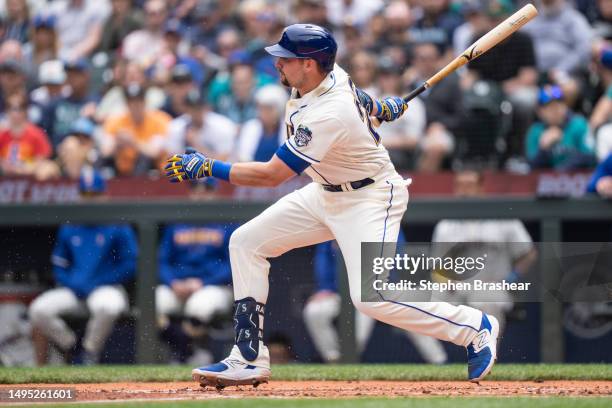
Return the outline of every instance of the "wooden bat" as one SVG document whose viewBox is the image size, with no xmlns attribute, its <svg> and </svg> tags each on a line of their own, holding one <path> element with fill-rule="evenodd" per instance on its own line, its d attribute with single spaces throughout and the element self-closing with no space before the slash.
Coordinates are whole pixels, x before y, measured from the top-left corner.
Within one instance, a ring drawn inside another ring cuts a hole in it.
<svg viewBox="0 0 612 408">
<path fill-rule="evenodd" d="M 538 12 L 536 8 L 531 4 L 527 4 L 488 32 L 470 46 L 460 55 L 453 60 L 412 92 L 403 98 L 405 102 L 408 102 L 439 82 L 457 69 L 480 56 L 507 38 L 537 16 Z M 380 121 L 374 120 L 375 125 Z"/>
</svg>

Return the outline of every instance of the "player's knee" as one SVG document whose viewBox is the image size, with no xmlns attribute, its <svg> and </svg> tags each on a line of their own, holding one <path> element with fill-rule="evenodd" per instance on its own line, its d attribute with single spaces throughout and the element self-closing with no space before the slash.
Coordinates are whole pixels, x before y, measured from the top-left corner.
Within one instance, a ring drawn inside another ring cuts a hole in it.
<svg viewBox="0 0 612 408">
<path fill-rule="evenodd" d="M 51 309 L 37 298 L 30 306 L 28 310 L 29 319 L 33 325 L 38 326 L 41 322 L 45 322 L 53 317 L 53 313 Z"/>
<path fill-rule="evenodd" d="M 237 250 L 243 249 L 249 244 L 248 235 L 248 228 L 246 224 L 245 224 L 234 231 L 230 237 L 229 244 L 229 249 L 231 253 Z"/>
<path fill-rule="evenodd" d="M 124 312 L 127 306 L 123 300 L 113 302 L 109 301 L 102 303 L 91 303 L 89 306 L 90 312 L 92 315 L 109 317 L 110 318 L 117 317 Z"/>
<path fill-rule="evenodd" d="M 305 320 L 314 321 L 329 320 L 333 320 L 335 317 L 330 309 L 325 307 L 325 305 L 320 302 L 312 301 L 306 304 L 303 310 L 303 316 Z"/>
</svg>

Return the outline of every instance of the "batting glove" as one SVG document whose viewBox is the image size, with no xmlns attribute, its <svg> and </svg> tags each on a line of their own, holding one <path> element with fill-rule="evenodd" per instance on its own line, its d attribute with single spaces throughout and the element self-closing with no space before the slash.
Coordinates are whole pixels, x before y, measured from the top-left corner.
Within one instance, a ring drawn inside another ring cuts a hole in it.
<svg viewBox="0 0 612 408">
<path fill-rule="evenodd" d="M 186 180 L 192 180 L 211 176 L 211 171 L 214 160 L 206 157 L 202 154 L 192 149 L 187 149 L 185 154 L 176 154 L 169 158 L 165 167 L 166 176 L 171 183 L 182 182 Z"/>
<path fill-rule="evenodd" d="M 376 117 L 382 121 L 392 121 L 397 119 L 404 113 L 408 106 L 404 100 L 400 97 L 387 97 L 380 101 L 373 99 L 369 94 L 358 88 L 356 88 L 356 93 L 360 104 L 365 108 L 367 113 L 371 116 L 374 106 L 378 107 Z"/>
<path fill-rule="evenodd" d="M 376 117 L 383 121 L 393 121 L 401 117 L 403 113 L 407 110 L 408 106 L 406 102 L 401 97 L 394 96 L 388 97 L 380 101 L 376 101 L 379 109 Z"/>
</svg>

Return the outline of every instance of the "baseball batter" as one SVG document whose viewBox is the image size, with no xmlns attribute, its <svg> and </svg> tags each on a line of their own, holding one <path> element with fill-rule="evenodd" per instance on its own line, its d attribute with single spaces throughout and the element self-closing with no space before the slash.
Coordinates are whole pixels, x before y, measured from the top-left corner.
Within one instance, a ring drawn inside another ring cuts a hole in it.
<svg viewBox="0 0 612 408">
<path fill-rule="evenodd" d="M 399 118 L 407 107 L 400 97 L 390 97 L 379 101 L 356 89 L 345 71 L 334 63 L 337 45 L 332 35 L 321 27 L 308 24 L 295 24 L 285 28 L 279 43 L 266 48 L 267 52 L 277 57 L 276 66 L 283 84 L 292 88 L 291 99 L 287 102 L 285 117 L 288 139 L 268 162 L 225 163 L 192 151 L 172 156 L 168 161 L 166 176 L 173 182 L 206 177 L 217 177 L 236 185 L 251 186 L 275 186 L 303 172 L 312 177 L 312 183 L 284 197 L 233 233 L 229 245 L 235 301 L 235 344 L 229 357 L 218 363 L 193 370 L 193 377 L 203 385 L 223 386 L 266 382 L 271 376 L 269 353 L 263 341 L 264 313 L 268 292 L 269 258 L 276 257 L 292 249 L 336 239 L 345 259 L 352 302 L 359 311 L 373 318 L 409 331 L 430 336 L 466 347 L 468 356 L 468 379 L 479 382 L 491 369 L 496 359 L 497 320 L 473 308 L 442 303 L 401 303 L 388 301 L 362 302 L 360 294 L 360 242 L 395 242 L 408 201 L 408 182 L 398 174 L 370 121 L 370 115 L 386 122 Z"/>
</svg>

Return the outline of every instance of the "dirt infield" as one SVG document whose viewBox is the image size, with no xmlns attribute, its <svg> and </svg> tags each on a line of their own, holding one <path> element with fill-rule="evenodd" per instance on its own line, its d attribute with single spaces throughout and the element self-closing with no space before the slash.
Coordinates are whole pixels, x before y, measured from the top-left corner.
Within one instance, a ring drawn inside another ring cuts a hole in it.
<svg viewBox="0 0 612 408">
<path fill-rule="evenodd" d="M 113 383 L 91 384 L 34 384 L 0 385 L 0 391 L 5 392 L 10 389 L 65 388 L 72 388 L 76 390 L 77 400 L 84 401 L 98 401 L 174 399 L 208 399 L 246 397 L 304 398 L 326 398 L 371 397 L 442 396 L 612 396 L 612 381 L 546 381 L 538 382 L 528 381 L 524 382 L 512 381 L 484 381 L 479 385 L 466 382 L 429 381 L 425 382 L 395 381 L 273 381 L 268 384 L 262 384 L 256 389 L 250 386 L 229 387 L 221 391 L 211 388 L 202 389 L 199 385 L 193 382 L 151 383 Z"/>
</svg>

